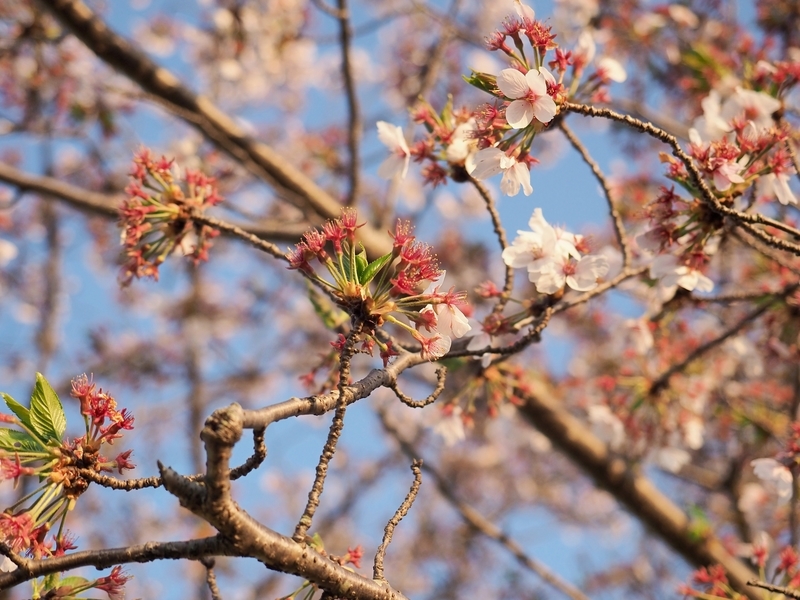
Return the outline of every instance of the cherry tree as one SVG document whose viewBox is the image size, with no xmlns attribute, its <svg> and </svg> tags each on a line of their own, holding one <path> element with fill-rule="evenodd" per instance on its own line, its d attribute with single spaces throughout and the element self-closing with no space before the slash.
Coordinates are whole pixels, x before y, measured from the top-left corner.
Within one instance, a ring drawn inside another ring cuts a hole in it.
<svg viewBox="0 0 800 600">
<path fill-rule="evenodd" d="M 195 2 L 0 1 L 0 321 L 0 468 L 4 511 L 0 515 L 0 587 L 13 597 L 72 598 L 173 595 L 220 598 L 604 597 L 800 598 L 800 226 L 799 222 L 800 14 L 792 2 L 681 2 L 557 0 L 553 3 L 432 1 L 202 0 Z"/>
</svg>

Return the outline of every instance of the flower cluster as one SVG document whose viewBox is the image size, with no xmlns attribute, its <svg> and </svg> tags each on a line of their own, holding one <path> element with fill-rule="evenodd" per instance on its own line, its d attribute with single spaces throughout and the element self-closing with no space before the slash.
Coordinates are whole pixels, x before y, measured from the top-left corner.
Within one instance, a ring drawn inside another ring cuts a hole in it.
<svg viewBox="0 0 800 600">
<path fill-rule="evenodd" d="M 197 211 L 201 211 L 222 201 L 213 179 L 188 168 L 181 177 L 173 161 L 165 158 L 155 159 L 147 149 L 142 149 L 135 157 L 130 183 L 126 189 L 128 196 L 120 210 L 120 223 L 126 261 L 122 268 L 121 281 L 126 286 L 133 278 L 150 277 L 157 279 L 159 266 L 173 250 L 179 247 L 197 263 L 206 260 L 213 239 L 219 232 L 211 227 L 194 220 Z"/>
<path fill-rule="evenodd" d="M 679 286 L 686 290 L 711 291 L 714 283 L 702 273 L 714 249 L 711 243 L 712 236 L 721 225 L 720 218 L 697 200 L 688 202 L 675 193 L 674 187 L 668 188 L 661 186 L 659 195 L 644 208 L 644 215 L 649 218 L 651 228 L 637 237 L 637 243 L 642 250 L 657 253 L 670 252 L 675 248 L 679 248 L 678 254 L 666 253 L 660 254 L 653 259 L 650 266 L 650 276 L 654 279 L 660 280 L 666 288 Z"/>
<path fill-rule="evenodd" d="M 83 469 L 96 472 L 131 469 L 135 466 L 129 462 L 131 451 L 125 451 L 110 459 L 101 455 L 102 448 L 120 438 L 122 431 L 133 429 L 133 416 L 125 409 L 117 410 L 115 400 L 108 394 L 99 389 L 84 375 L 73 380 L 72 395 L 79 399 L 86 426 L 86 434 L 70 441 L 65 437 L 66 421 L 60 400 L 45 378 L 38 373 L 28 409 L 6 394 L 0 394 L 13 415 L 0 415 L 0 421 L 14 425 L 20 429 L 0 428 L 0 478 L 18 482 L 21 477 L 35 478 L 39 487 L 0 515 L 0 539 L 16 552 L 26 552 L 37 559 L 61 555 L 66 551 L 75 548 L 70 535 L 63 529 L 67 513 L 74 508 L 76 501 L 88 488 L 90 482 L 82 473 Z M 56 522 L 61 522 L 54 538 L 47 539 L 47 534 Z"/>
<path fill-rule="evenodd" d="M 507 17 L 501 28 L 486 38 L 487 49 L 504 53 L 512 65 L 496 75 L 474 72 L 465 81 L 496 98 L 493 104 L 484 105 L 475 114 L 475 126 L 472 135 L 480 148 L 468 170 L 475 179 L 486 179 L 502 172 L 501 192 L 512 197 L 522 189 L 526 196 L 532 193 L 529 168 L 537 161 L 529 152 L 533 139 L 557 116 L 559 104 L 569 98 L 588 97 L 595 101 L 608 100 L 605 85 L 612 81 L 625 81 L 625 73 L 620 64 L 609 58 L 599 59 L 593 72 L 581 84 L 581 78 L 595 57 L 596 45 L 590 34 L 582 36 L 575 51 L 560 50 L 550 27 L 535 19 L 535 12 L 517 0 L 516 15 Z M 554 49 L 555 58 L 546 64 L 546 54 Z M 526 54 L 526 39 L 530 48 L 530 56 Z M 545 64 L 555 71 L 556 75 L 546 68 Z"/>
<path fill-rule="evenodd" d="M 703 116 L 697 118 L 691 131 L 689 152 L 702 172 L 710 179 L 717 194 L 722 197 L 735 197 L 756 181 L 759 198 L 770 199 L 775 198 L 782 204 L 797 204 L 797 199 L 789 186 L 789 181 L 795 170 L 785 146 L 788 130 L 776 126 L 772 115 L 781 109 L 781 101 L 765 92 L 738 88 L 723 101 L 718 92 L 713 90 L 702 102 Z M 672 178 L 691 190 L 693 189 L 683 170 L 673 167 Z"/>
<path fill-rule="evenodd" d="M 390 343 L 385 343 L 376 337 L 377 330 L 388 321 L 409 332 L 422 345 L 422 354 L 432 361 L 449 352 L 452 337 L 462 337 L 471 328 L 462 310 L 466 305 L 466 293 L 442 289 L 445 272 L 440 269 L 430 246 L 415 239 L 409 222 L 398 220 L 393 236 L 393 250 L 369 263 L 365 252 L 356 241 L 357 213 L 352 209 L 344 209 L 341 218 L 326 222 L 321 230 L 311 229 L 287 256 L 291 269 L 297 269 L 330 294 L 351 319 L 362 327 L 362 350 L 370 354 L 377 343 L 385 365 L 395 352 Z M 333 280 L 329 281 L 317 273 L 312 262 L 324 267 Z"/>
<path fill-rule="evenodd" d="M 507 265 L 513 268 L 525 268 L 528 272 L 529 280 L 534 283 L 538 292 L 544 294 L 554 294 L 564 289 L 565 285 L 576 291 L 588 291 L 597 287 L 597 280 L 605 275 L 609 268 L 608 260 L 600 255 L 589 256 L 586 239 L 582 236 L 570 233 L 549 224 L 544 218 L 541 209 L 537 207 L 529 221 L 530 231 L 520 231 L 510 246 L 503 251 L 502 258 Z"/>
<path fill-rule="evenodd" d="M 609 100 L 605 85 L 613 81 L 625 81 L 626 75 L 621 65 L 607 56 L 594 61 L 597 46 L 590 34 L 582 35 L 576 50 L 565 52 L 559 49 L 550 27 L 535 19 L 535 12 L 529 7 L 516 0 L 516 14 L 507 18 L 501 28 L 485 39 L 488 49 L 506 54 L 512 66 L 496 74 L 473 72 L 465 81 L 493 96 L 494 102 L 480 107 L 471 114 L 464 110 L 454 110 L 450 100 L 438 114 L 427 102 L 421 101 L 412 111 L 412 120 L 425 126 L 428 135 L 417 143 L 409 145 L 400 127 L 382 121 L 377 123 L 379 140 L 391 151 L 377 172 L 383 177 L 405 176 L 411 159 L 424 163 L 423 176 L 426 183 L 435 186 L 444 182 L 448 176 L 455 182 L 464 182 L 470 176 L 480 180 L 502 173 L 501 192 L 514 197 L 521 190 L 527 195 L 531 195 L 530 168 L 538 161 L 529 153 L 533 139 L 557 116 L 559 104 L 569 98 L 589 98 L 595 101 Z M 555 49 L 555 59 L 547 63 L 557 74 L 558 78 L 545 67 L 546 53 Z M 597 68 L 581 81 L 593 60 Z M 526 54 L 525 39 L 530 47 L 530 56 Z"/>
</svg>

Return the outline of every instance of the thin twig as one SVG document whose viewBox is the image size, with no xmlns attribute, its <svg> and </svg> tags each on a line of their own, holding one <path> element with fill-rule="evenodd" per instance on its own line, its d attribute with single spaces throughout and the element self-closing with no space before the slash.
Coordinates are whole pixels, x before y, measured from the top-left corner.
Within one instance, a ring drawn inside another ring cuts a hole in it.
<svg viewBox="0 0 800 600">
<path fill-rule="evenodd" d="M 258 428 L 253 431 L 253 454 L 241 465 L 231 470 L 231 481 L 244 477 L 261 465 L 267 456 L 267 449 L 265 443 L 265 428 Z"/>
<path fill-rule="evenodd" d="M 421 408 L 433 403 L 437 399 L 444 389 L 446 381 L 447 368 L 443 366 L 438 368 L 436 372 L 437 380 L 437 385 L 430 395 L 423 400 L 417 401 L 403 393 L 399 388 L 397 382 L 393 382 L 388 386 L 404 404 L 412 408 Z"/>
<path fill-rule="evenodd" d="M 408 493 L 402 503 L 387 524 L 384 530 L 384 536 L 374 558 L 373 575 L 373 579 L 380 581 L 385 581 L 384 572 L 384 558 L 389 545 L 391 542 L 395 528 L 399 523 L 408 513 L 416 498 L 422 482 L 421 468 L 424 461 L 415 458 L 412 462 L 411 470 L 414 475 L 414 480 Z"/>
<path fill-rule="evenodd" d="M 348 132 L 349 168 L 348 175 L 350 188 L 347 197 L 347 206 L 355 205 L 359 194 L 361 162 L 359 149 L 362 132 L 362 127 L 360 110 L 352 64 L 351 52 L 353 32 L 347 0 L 337 0 L 342 67 L 342 73 L 347 101 L 348 113 Z"/>
<path fill-rule="evenodd" d="M 215 565 L 215 559 L 211 557 L 202 557 L 199 562 L 206 568 L 206 581 L 212 600 L 223 600 L 218 586 L 214 569 Z"/>
<path fill-rule="evenodd" d="M 771 592 L 779 593 L 791 598 L 800 599 L 800 590 L 776 585 L 754 579 L 748 581 L 747 585 L 764 589 Z"/>
<path fill-rule="evenodd" d="M 198 210 L 194 210 L 191 215 L 192 220 L 197 223 L 201 223 L 222 231 L 224 231 L 250 243 L 254 247 L 267 253 L 281 260 L 287 260 L 284 252 L 279 249 L 276 245 L 266 241 L 252 234 L 237 226 L 204 214 Z"/>
<path fill-rule="evenodd" d="M 612 197 L 612 193 L 607 180 L 596 161 L 592 158 L 587 149 L 567 125 L 565 121 L 561 119 L 558 124 L 559 128 L 574 148 L 581 156 L 584 161 L 589 167 L 603 190 L 609 209 L 610 214 L 614 227 L 616 238 L 623 256 L 623 268 L 627 268 L 631 265 L 632 255 L 625 231 L 623 220 Z"/>
<path fill-rule="evenodd" d="M 589 600 L 584 594 L 574 586 L 564 581 L 546 566 L 527 555 L 521 545 L 484 516 L 477 510 L 459 499 L 452 487 L 443 475 L 427 461 L 423 465 L 423 469 L 433 477 L 436 486 L 442 496 L 460 515 L 462 519 L 477 531 L 498 543 L 511 553 L 523 567 L 534 573 L 544 581 L 574 600 Z M 398 443 L 402 451 L 410 458 L 420 455 L 411 442 L 406 438 L 387 420 L 385 411 L 379 411 L 379 417 L 383 427 Z"/>
<path fill-rule="evenodd" d="M 301 543 L 305 542 L 308 530 L 311 526 L 314 515 L 319 505 L 324 486 L 329 464 L 335 453 L 338 441 L 344 426 L 344 418 L 347 406 L 347 399 L 345 393 L 345 388 L 348 384 L 350 372 L 350 363 L 355 350 L 355 343 L 363 328 L 363 323 L 357 323 L 347 336 L 340 355 L 338 391 L 338 400 L 329 432 L 315 471 L 315 479 L 309 492 L 306 506 L 291 538 L 296 542 Z"/>
<path fill-rule="evenodd" d="M 0 574 L 0 590 L 4 590 L 29 580 L 49 574 L 62 572 L 80 567 L 91 566 L 100 569 L 128 563 L 149 563 L 157 560 L 198 559 L 204 556 L 243 556 L 222 535 L 184 541 L 154 542 L 125 547 L 100 550 L 88 550 L 37 560 L 20 558 L 17 570 Z M 10 549 L 5 543 L 0 543 L 0 553 L 7 556 Z M 13 557 L 9 557 L 12 561 L 16 562 Z"/>
<path fill-rule="evenodd" d="M 496 204 L 488 189 L 479 181 L 474 178 L 470 177 L 470 181 L 483 199 L 492 221 L 493 227 L 501 248 L 501 252 L 505 250 L 509 245 L 506 233 L 498 212 L 496 208 Z M 500 314 L 507 304 L 512 293 L 514 278 L 514 271 L 512 267 L 506 264 L 505 266 L 504 283 L 503 289 L 498 301 L 493 310 L 493 314 Z"/>
<path fill-rule="evenodd" d="M 737 333 L 746 326 L 755 320 L 765 312 L 772 307 L 772 302 L 768 302 L 752 311 L 735 324 L 716 337 L 699 346 L 688 355 L 681 361 L 673 365 L 658 377 L 654 381 L 650 387 L 649 394 L 656 394 L 667 386 L 671 377 L 676 374 L 683 371 L 687 366 Z M 792 289 L 797 287 L 795 284 Z"/>
</svg>

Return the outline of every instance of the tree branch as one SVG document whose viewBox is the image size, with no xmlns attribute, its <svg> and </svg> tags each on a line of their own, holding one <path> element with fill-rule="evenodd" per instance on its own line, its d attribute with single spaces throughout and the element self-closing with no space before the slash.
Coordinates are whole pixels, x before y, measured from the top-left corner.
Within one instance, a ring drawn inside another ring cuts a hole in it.
<svg viewBox="0 0 800 600">
<path fill-rule="evenodd" d="M 226 114 L 204 96 L 195 94 L 181 83 L 175 75 L 149 58 L 146 54 L 114 31 L 81 0 L 38 0 L 103 61 L 127 76 L 145 90 L 169 105 L 177 107 L 182 118 L 197 128 L 216 145 L 246 166 L 259 177 L 286 193 L 298 205 L 312 211 L 323 218 L 334 218 L 340 216 L 341 204 L 287 160 L 283 155 L 269 146 L 250 137 Z M 367 224 L 360 230 L 361 238 L 369 253 L 375 256 L 385 254 L 390 248 L 387 238 Z"/>
</svg>

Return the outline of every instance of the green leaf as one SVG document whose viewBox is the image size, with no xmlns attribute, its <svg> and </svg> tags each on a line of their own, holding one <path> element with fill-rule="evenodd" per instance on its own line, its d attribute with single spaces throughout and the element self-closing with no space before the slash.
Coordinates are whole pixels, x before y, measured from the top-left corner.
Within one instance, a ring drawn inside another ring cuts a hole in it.
<svg viewBox="0 0 800 600">
<path fill-rule="evenodd" d="M 390 252 L 380 257 L 368 265 L 361 273 L 359 278 L 361 285 L 366 285 L 376 276 L 380 269 L 390 261 L 392 257 L 392 252 Z"/>
<path fill-rule="evenodd" d="M 61 579 L 59 583 L 59 587 L 64 586 L 69 586 L 73 588 L 81 587 L 86 585 L 90 582 L 88 579 L 78 576 L 70 576 Z"/>
<path fill-rule="evenodd" d="M 30 418 L 34 427 L 34 431 L 46 440 L 51 440 L 60 443 L 66 428 L 66 420 L 62 405 L 57 395 L 45 378 L 37 372 L 35 385 L 31 398 Z"/>
<path fill-rule="evenodd" d="M 30 417 L 29 410 L 16 401 L 9 395 L 4 393 L 0 393 L 1 394 L 7 406 L 22 423 L 27 427 L 32 430 L 34 429 Z"/>
<path fill-rule="evenodd" d="M 359 283 L 363 284 L 362 275 L 368 266 L 368 262 L 365 256 L 361 254 L 355 256 L 356 262 L 356 269 L 357 279 Z"/>
<path fill-rule="evenodd" d="M 0 428 L 0 450 L 4 450 L 8 452 L 41 452 L 45 449 L 38 440 L 32 437 L 26 432 L 5 428 Z"/>
</svg>

